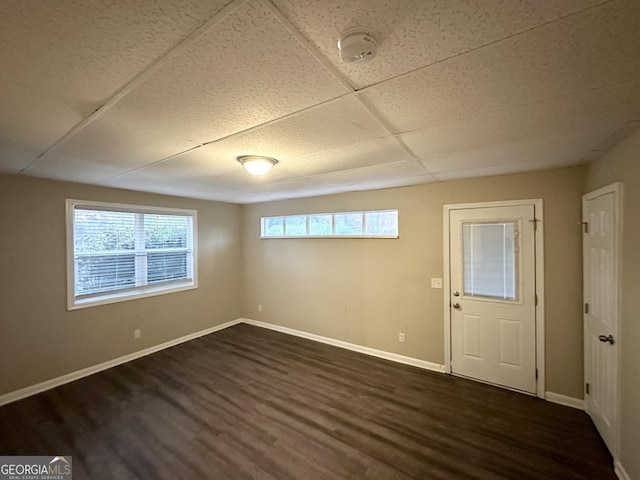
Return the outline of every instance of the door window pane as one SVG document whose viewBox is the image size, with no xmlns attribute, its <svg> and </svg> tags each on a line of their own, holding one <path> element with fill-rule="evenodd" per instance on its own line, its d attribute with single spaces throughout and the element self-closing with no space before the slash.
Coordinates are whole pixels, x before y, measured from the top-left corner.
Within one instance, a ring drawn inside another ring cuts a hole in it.
<svg viewBox="0 0 640 480">
<path fill-rule="evenodd" d="M 463 262 L 464 294 L 468 296 L 477 296 L 513 300 L 517 300 L 517 238 L 518 234 L 516 222 L 502 222 L 468 223 L 464 222 L 463 227 Z"/>
</svg>

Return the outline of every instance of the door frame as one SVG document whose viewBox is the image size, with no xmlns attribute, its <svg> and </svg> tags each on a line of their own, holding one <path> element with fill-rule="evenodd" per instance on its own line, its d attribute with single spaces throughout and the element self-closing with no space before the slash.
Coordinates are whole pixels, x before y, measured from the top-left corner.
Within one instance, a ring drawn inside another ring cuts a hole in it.
<svg viewBox="0 0 640 480">
<path fill-rule="evenodd" d="M 615 193 L 615 220 L 616 224 L 614 230 L 616 237 L 614 245 L 616 250 L 614 260 L 616 289 L 615 304 L 616 330 L 613 334 L 617 344 L 621 342 L 622 300 L 622 259 L 623 237 L 623 182 L 616 182 L 587 193 L 582 198 L 582 221 L 587 223 L 588 219 L 584 216 L 586 202 L 610 193 Z M 615 462 L 619 461 L 621 396 L 620 367 L 621 348 L 617 348 L 616 355 L 616 413 L 613 451 L 610 452 Z M 584 380 L 587 384 L 587 373 L 589 372 L 587 350 L 586 346 L 587 338 L 586 326 L 587 318 L 583 310 Z M 586 278 L 583 278 L 583 301 L 586 301 Z M 584 411 L 589 415 L 587 399 L 585 394 Z M 586 260 L 583 247 L 583 272 Z"/>
<path fill-rule="evenodd" d="M 450 277 L 451 273 L 450 256 L 450 213 L 454 210 L 479 208 L 519 206 L 527 205 L 533 206 L 536 223 L 536 227 L 534 235 L 535 263 L 535 291 L 537 298 L 535 309 L 536 350 L 536 367 L 537 371 L 536 388 L 536 397 L 545 399 L 545 337 L 544 328 L 545 324 L 544 265 L 544 232 L 543 199 L 525 199 L 523 200 L 513 200 L 455 204 L 445 204 L 443 208 L 444 218 L 444 266 L 443 285 L 444 331 L 445 373 L 451 374 L 451 315 L 450 302 L 451 294 Z"/>
</svg>

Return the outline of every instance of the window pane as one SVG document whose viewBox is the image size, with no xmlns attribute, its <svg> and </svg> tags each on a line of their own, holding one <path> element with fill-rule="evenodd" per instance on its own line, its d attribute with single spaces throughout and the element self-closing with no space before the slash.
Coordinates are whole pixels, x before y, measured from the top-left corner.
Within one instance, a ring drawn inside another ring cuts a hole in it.
<svg viewBox="0 0 640 480">
<path fill-rule="evenodd" d="M 149 253 L 147 256 L 147 280 L 149 284 L 177 280 L 188 279 L 188 273 L 187 260 L 188 252 L 172 252 L 170 253 Z"/>
<path fill-rule="evenodd" d="M 264 228 L 264 236 L 284 236 L 284 228 L 283 217 L 268 217 L 264 219 L 265 223 Z"/>
<path fill-rule="evenodd" d="M 134 236 L 134 213 L 125 212 L 103 211 L 76 209 L 74 213 L 74 243 L 75 253 L 89 253 L 128 250 L 133 250 L 135 245 Z"/>
<path fill-rule="evenodd" d="M 306 216 L 289 216 L 285 217 L 286 221 L 286 225 L 285 234 L 288 236 L 305 235 L 307 234 L 306 227 Z"/>
<path fill-rule="evenodd" d="M 309 215 L 309 235 L 316 236 L 328 235 L 332 235 L 332 220 L 333 216 L 330 214 L 323 215 Z"/>
<path fill-rule="evenodd" d="M 365 235 L 398 235 L 398 211 L 380 211 L 378 212 L 366 212 L 365 216 L 366 230 Z"/>
<path fill-rule="evenodd" d="M 516 282 L 517 276 L 516 243 L 518 234 L 515 222 L 506 222 L 502 223 L 463 223 L 463 261 L 464 295 L 479 296 L 512 300 L 517 300 Z"/>
<path fill-rule="evenodd" d="M 144 214 L 145 249 L 151 249 L 176 248 L 186 248 L 188 243 L 188 238 L 191 228 L 191 221 L 190 217 L 172 215 L 156 214 Z"/>
<path fill-rule="evenodd" d="M 336 235 L 362 235 L 363 231 L 362 220 L 362 213 L 358 212 L 356 213 L 343 213 L 335 214 L 335 225 Z"/>
<path fill-rule="evenodd" d="M 78 296 L 98 293 L 130 288 L 135 286 L 135 258 L 134 254 L 127 254 L 125 255 L 113 255 L 85 256 L 77 258 L 76 263 L 76 277 L 75 294 Z"/>
</svg>

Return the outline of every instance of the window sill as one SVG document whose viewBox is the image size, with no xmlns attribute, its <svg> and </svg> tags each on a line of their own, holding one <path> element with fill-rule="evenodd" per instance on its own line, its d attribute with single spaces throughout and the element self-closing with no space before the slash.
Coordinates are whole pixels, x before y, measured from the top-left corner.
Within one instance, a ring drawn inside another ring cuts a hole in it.
<svg viewBox="0 0 640 480">
<path fill-rule="evenodd" d="M 196 282 L 182 282 L 177 284 L 157 286 L 151 286 L 124 292 L 117 292 L 81 299 L 72 298 L 68 299 L 68 303 L 67 310 L 70 311 L 97 306 L 110 304 L 173 293 L 190 290 L 198 288 Z"/>
</svg>

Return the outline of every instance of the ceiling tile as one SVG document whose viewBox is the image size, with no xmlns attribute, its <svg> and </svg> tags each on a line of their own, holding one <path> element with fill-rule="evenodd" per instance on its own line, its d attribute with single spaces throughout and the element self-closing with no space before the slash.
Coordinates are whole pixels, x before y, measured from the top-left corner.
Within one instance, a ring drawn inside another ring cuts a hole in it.
<svg viewBox="0 0 640 480">
<path fill-rule="evenodd" d="M 388 134 L 379 122 L 352 95 L 326 103 L 322 105 L 293 115 L 262 127 L 257 128 L 214 143 L 207 146 L 207 150 L 213 160 L 222 161 L 249 154 L 269 156 L 287 163 L 294 157 L 378 138 Z"/>
<path fill-rule="evenodd" d="M 121 174 L 135 168 L 170 156 L 193 147 L 193 142 L 181 138 L 171 132 L 156 131 L 151 123 L 137 123 L 133 119 L 106 114 L 83 129 L 82 132 L 72 137 L 59 147 L 44 156 L 26 171 L 30 175 L 88 183 L 97 183 Z"/>
<path fill-rule="evenodd" d="M 133 90 L 109 115 L 128 118 L 132 122 L 148 125 L 163 133 L 177 135 L 196 143 L 206 143 L 321 103 L 345 94 L 345 89 L 332 75 L 325 70 L 261 3 L 255 1 L 245 3 L 220 23 L 203 35 L 151 77 Z"/>
<path fill-rule="evenodd" d="M 552 168 L 557 168 L 582 164 L 585 163 L 584 156 L 590 155 L 586 153 L 583 155 L 575 155 L 574 157 L 560 156 L 545 156 L 524 161 L 507 163 L 499 165 L 487 166 L 475 168 L 457 170 L 453 170 L 445 172 L 435 173 L 433 175 L 438 181 L 442 181 L 465 178 L 512 174 Z"/>
<path fill-rule="evenodd" d="M 311 178 L 314 182 L 322 184 L 345 186 L 351 186 L 361 184 L 384 184 L 399 180 L 408 182 L 419 176 L 430 177 L 421 165 L 415 161 L 390 164 L 377 165 L 315 176 Z"/>
<path fill-rule="evenodd" d="M 330 150 L 320 151 L 283 160 L 278 168 L 300 176 L 311 176 L 378 165 L 410 161 L 414 159 L 393 137 L 387 137 L 344 146 Z"/>
<path fill-rule="evenodd" d="M 241 203 L 250 203 L 272 201 L 284 199 L 305 197 L 338 193 L 348 190 L 348 187 L 340 185 L 330 185 L 316 182 L 310 179 L 300 178 L 294 178 L 275 183 L 266 183 L 247 190 L 242 190 L 241 196 L 239 196 Z"/>
<path fill-rule="evenodd" d="M 131 188 L 137 185 L 157 185 L 162 188 L 173 186 L 173 193 L 180 192 L 180 195 L 187 196 L 194 189 L 199 189 L 203 187 L 212 191 L 220 190 L 225 191 L 258 191 L 266 185 L 271 185 L 295 178 L 294 176 L 282 171 L 272 170 L 268 175 L 260 176 L 251 175 L 237 162 L 233 170 L 223 175 L 209 176 L 199 176 L 195 174 L 190 176 L 175 176 L 168 173 L 163 164 L 130 173 L 121 177 L 108 180 L 102 184 L 114 187 Z"/>
<path fill-rule="evenodd" d="M 399 133 L 475 116 L 502 109 L 617 83 L 640 77 L 640 30 L 637 26 L 640 19 L 640 2 L 633 0 L 622 0 L 597 7 L 497 43 L 431 66 L 366 90 L 365 97 Z"/>
<path fill-rule="evenodd" d="M 400 2 L 388 0 L 325 0 L 321 2 L 310 2 L 306 0 L 272 0 L 278 7 L 307 38 L 349 79 L 354 87 L 362 88 L 496 41 L 601 3 L 604 0 L 509 0 L 505 1 L 489 0 L 474 0 L 462 2 L 447 0 L 426 1 L 422 0 L 407 0 Z M 378 58 L 369 64 L 349 65 L 341 63 L 336 45 L 342 31 L 355 26 L 372 27 L 379 44 Z"/>
<path fill-rule="evenodd" d="M 200 25 L 224 7 L 229 0 L 130 0 L 106 1 L 80 0 L 51 1 L 31 0 L 5 0 L 0 3 L 0 55 L 1 75 L 42 94 L 78 105 L 82 110 L 91 112 L 142 70 L 147 68 Z"/>
<path fill-rule="evenodd" d="M 447 171 L 457 168 L 469 168 L 524 160 L 532 157 L 563 152 L 567 154 L 589 151 L 595 148 L 617 128 L 640 111 L 640 80 L 578 93 L 560 98 L 522 106 L 460 121 L 415 131 L 399 136 L 431 172 Z"/>
<path fill-rule="evenodd" d="M 13 82 L 0 78 L 0 146 L 0 171 L 7 173 L 16 173 L 27 166 L 71 128 L 82 119 L 81 113 L 71 106 L 52 98 L 40 94 Z"/>
</svg>

